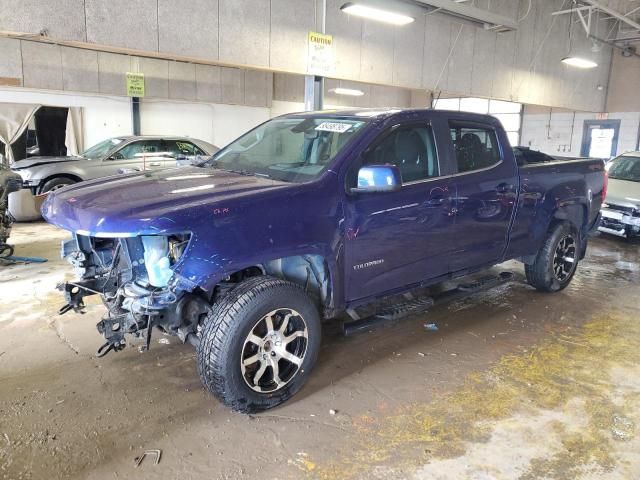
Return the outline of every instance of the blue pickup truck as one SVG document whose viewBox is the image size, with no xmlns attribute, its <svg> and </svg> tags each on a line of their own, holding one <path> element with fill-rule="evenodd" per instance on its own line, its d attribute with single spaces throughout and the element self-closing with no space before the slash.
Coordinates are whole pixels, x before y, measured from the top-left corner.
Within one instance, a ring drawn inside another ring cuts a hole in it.
<svg viewBox="0 0 640 480">
<path fill-rule="evenodd" d="M 263 410 L 284 402 L 301 388 L 318 357 L 322 321 L 353 313 L 383 298 L 475 272 L 514 258 L 524 263 L 527 281 L 540 291 L 553 292 L 566 288 L 586 250 L 588 237 L 598 226 L 607 184 L 603 161 L 596 160 L 559 161 L 518 166 L 500 122 L 487 115 L 415 109 L 327 111 L 287 115 L 270 120 L 237 139 L 200 166 L 117 176 L 65 187 L 52 193 L 43 206 L 43 216 L 50 222 L 73 233 L 72 239 L 63 243 L 63 255 L 78 268 L 80 279 L 60 285 L 67 302 L 60 312 L 83 309 L 85 295 L 100 294 L 107 310 L 97 328 L 107 338 L 97 355 L 124 348 L 128 334 L 143 338 L 148 346 L 153 327 L 196 346 L 199 375 L 207 389 L 227 405 L 244 413 Z"/>
</svg>

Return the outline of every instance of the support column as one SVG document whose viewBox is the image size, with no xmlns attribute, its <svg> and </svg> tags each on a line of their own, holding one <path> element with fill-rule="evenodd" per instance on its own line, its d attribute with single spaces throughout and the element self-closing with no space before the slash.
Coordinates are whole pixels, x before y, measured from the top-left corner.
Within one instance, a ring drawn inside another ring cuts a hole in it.
<svg viewBox="0 0 640 480">
<path fill-rule="evenodd" d="M 319 76 L 307 75 L 305 78 L 304 105 L 305 111 L 321 110 L 323 109 L 324 83 L 324 78 Z"/>
<path fill-rule="evenodd" d="M 131 97 L 132 126 L 133 135 L 140 135 L 140 97 Z"/>
<path fill-rule="evenodd" d="M 305 75 L 304 105 L 305 111 L 322 110 L 324 103 L 324 77 L 313 75 Z M 321 11 L 319 12 L 320 28 L 321 33 L 326 33 L 326 24 L 327 2 L 326 0 L 322 0 L 320 5 Z"/>
</svg>

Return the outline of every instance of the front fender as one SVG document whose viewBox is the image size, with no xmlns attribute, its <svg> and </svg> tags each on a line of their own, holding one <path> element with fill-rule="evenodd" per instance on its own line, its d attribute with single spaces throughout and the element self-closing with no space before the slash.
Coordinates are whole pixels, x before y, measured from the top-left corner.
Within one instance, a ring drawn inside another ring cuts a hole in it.
<svg viewBox="0 0 640 480">
<path fill-rule="evenodd" d="M 48 179 L 59 176 L 70 176 L 79 179 L 80 182 L 86 178 L 86 171 L 78 165 L 65 165 L 64 163 L 56 165 L 57 164 L 51 164 L 39 167 L 33 167 L 31 175 L 30 179 L 30 183 L 39 185 Z"/>
</svg>

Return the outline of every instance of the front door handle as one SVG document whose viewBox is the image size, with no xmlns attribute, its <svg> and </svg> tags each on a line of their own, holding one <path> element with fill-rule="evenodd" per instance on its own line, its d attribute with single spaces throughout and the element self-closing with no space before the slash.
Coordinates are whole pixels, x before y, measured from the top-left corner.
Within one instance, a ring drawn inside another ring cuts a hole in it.
<svg viewBox="0 0 640 480">
<path fill-rule="evenodd" d="M 148 164 L 151 166 L 161 166 L 161 163 L 159 162 L 152 162 Z"/>
<path fill-rule="evenodd" d="M 425 205 L 429 207 L 439 207 L 443 205 L 445 201 L 445 197 L 439 196 L 441 197 L 436 197 L 429 200 L 425 202 Z"/>
</svg>

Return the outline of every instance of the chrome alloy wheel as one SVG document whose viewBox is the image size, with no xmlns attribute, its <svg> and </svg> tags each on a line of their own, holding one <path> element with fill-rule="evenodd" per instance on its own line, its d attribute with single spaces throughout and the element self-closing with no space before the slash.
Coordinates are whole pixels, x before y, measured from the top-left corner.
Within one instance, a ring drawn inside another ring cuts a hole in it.
<svg viewBox="0 0 640 480">
<path fill-rule="evenodd" d="M 63 184 L 59 184 L 52 187 L 49 191 L 50 192 L 55 191 L 59 189 L 63 188 L 69 185 L 71 185 L 71 183 L 65 183 Z"/>
<path fill-rule="evenodd" d="M 576 257 L 577 251 L 575 239 L 570 235 L 566 235 L 559 241 L 556 247 L 553 259 L 553 272 L 556 279 L 562 282 L 569 278 L 575 268 L 577 259 Z"/>
<path fill-rule="evenodd" d="M 261 318 L 250 331 L 243 345 L 240 362 L 242 375 L 247 385 L 256 392 L 267 393 L 274 392 L 286 386 L 297 374 L 304 360 L 307 349 L 308 339 L 308 330 L 304 319 L 297 311 L 286 308 L 280 308 L 270 312 Z"/>
</svg>

